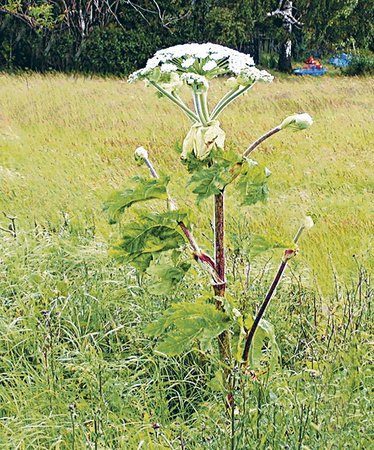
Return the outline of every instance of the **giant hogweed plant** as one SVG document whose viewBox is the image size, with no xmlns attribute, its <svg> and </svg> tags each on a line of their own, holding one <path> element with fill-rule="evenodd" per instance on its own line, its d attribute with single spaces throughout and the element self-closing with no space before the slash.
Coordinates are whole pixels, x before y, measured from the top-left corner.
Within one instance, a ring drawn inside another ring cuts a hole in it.
<svg viewBox="0 0 374 450">
<path fill-rule="evenodd" d="M 114 221 L 131 207 L 138 218 L 122 225 L 122 239 L 114 249 L 116 253 L 142 273 L 158 278 L 152 285 L 152 294 L 167 294 L 172 292 L 191 267 L 193 260 L 200 265 L 206 275 L 206 283 L 212 285 L 212 293 L 190 302 L 174 303 L 159 319 L 147 326 L 146 333 L 159 339 L 156 348 L 159 353 L 172 356 L 197 348 L 201 353 L 216 350 L 220 366 L 215 379 L 226 393 L 225 400 L 227 405 L 233 407 L 233 374 L 240 367 L 242 373 L 254 373 L 262 364 L 264 342 L 270 342 L 274 362 L 278 351 L 272 326 L 263 316 L 290 259 L 296 255 L 298 241 L 303 231 L 314 225 L 310 217 L 304 218 L 290 248 L 286 248 L 274 279 L 255 317 L 240 308 L 226 279 L 225 234 L 225 194 L 229 189 L 234 191 L 242 206 L 247 207 L 266 200 L 268 193 L 267 181 L 271 171 L 251 158 L 253 151 L 267 138 L 287 128 L 302 130 L 313 124 L 309 114 L 294 114 L 256 140 L 242 152 L 225 149 L 225 132 L 220 126 L 219 117 L 230 104 L 255 86 L 257 82 L 271 82 L 273 78 L 268 72 L 257 69 L 251 57 L 228 48 L 212 44 L 185 44 L 158 51 L 144 67 L 131 75 L 128 82 L 143 80 L 176 105 L 193 122 L 183 142 L 180 158 L 191 175 L 188 185 L 196 196 L 196 203 L 210 199 L 214 207 L 214 253 L 210 254 L 200 247 L 192 232 L 190 211 L 178 207 L 168 188 L 170 176 L 158 173 L 147 150 L 140 146 L 135 152 L 135 158 L 149 168 L 149 177 L 135 176 L 124 190 L 114 193 L 105 206 Z M 213 108 L 208 107 L 209 80 L 226 75 L 228 91 Z M 164 200 L 166 204 L 163 212 L 132 208 L 156 200 Z M 183 85 L 188 85 L 192 94 L 192 109 L 178 94 Z M 260 250 L 267 250 L 272 245 L 265 239 L 261 239 Z M 194 257 L 189 261 L 183 257 L 187 250 Z"/>
</svg>

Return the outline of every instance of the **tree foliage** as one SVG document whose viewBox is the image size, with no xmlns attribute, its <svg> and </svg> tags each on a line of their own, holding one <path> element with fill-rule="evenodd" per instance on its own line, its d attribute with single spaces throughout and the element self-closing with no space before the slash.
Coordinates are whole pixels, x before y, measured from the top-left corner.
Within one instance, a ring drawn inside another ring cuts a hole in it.
<svg viewBox="0 0 374 450">
<path fill-rule="evenodd" d="M 143 0 L 137 3 L 117 0 L 112 2 L 72 0 L 1 0 L 0 5 L 0 68 L 29 68 L 39 70 L 50 68 L 63 71 L 76 70 L 87 72 L 126 74 L 138 67 L 158 48 L 189 41 L 211 41 L 256 54 L 262 38 L 270 38 L 279 43 L 285 38 L 281 20 L 266 15 L 278 7 L 279 0 L 246 0 L 239 2 L 228 0 L 203 0 L 196 2 L 185 0 L 159 1 Z M 303 24 L 301 28 L 293 27 L 292 38 L 297 56 L 304 49 L 329 51 L 335 48 L 373 48 L 374 0 L 294 0 L 295 14 Z"/>
</svg>

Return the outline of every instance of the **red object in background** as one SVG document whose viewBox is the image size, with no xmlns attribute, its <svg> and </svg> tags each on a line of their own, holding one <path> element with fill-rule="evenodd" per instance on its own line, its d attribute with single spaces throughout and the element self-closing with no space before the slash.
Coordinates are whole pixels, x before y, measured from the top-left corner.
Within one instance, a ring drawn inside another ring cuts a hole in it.
<svg viewBox="0 0 374 450">
<path fill-rule="evenodd" d="M 312 55 L 305 61 L 305 64 L 304 69 L 322 69 L 323 67 L 319 60 L 315 60 Z"/>
</svg>

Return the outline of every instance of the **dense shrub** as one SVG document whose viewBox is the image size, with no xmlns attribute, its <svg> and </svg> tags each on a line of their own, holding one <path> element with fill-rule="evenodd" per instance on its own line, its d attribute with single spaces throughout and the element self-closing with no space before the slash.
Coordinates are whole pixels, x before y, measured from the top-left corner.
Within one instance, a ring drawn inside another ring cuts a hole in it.
<svg viewBox="0 0 374 450">
<path fill-rule="evenodd" d="M 112 25 L 106 28 L 96 28 L 89 37 L 82 45 L 77 54 L 77 68 L 84 72 L 91 72 L 105 74 L 127 74 L 146 61 L 150 53 L 155 51 L 159 43 L 159 39 L 151 33 L 146 33 L 144 29 L 137 32 L 127 32 L 117 26 Z"/>
<path fill-rule="evenodd" d="M 374 54 L 366 53 L 362 54 L 358 54 L 353 56 L 351 63 L 348 67 L 343 70 L 343 72 L 350 76 L 359 75 L 374 75 Z"/>
</svg>

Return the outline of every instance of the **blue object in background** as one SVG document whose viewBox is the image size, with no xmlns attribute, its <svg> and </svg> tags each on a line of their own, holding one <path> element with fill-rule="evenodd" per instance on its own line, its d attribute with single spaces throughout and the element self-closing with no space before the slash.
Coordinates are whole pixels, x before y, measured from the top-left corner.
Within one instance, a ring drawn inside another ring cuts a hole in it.
<svg viewBox="0 0 374 450">
<path fill-rule="evenodd" d="M 330 58 L 328 62 L 336 67 L 344 68 L 345 67 L 349 66 L 351 62 L 352 56 L 345 53 L 341 53 L 340 55 Z"/>
<path fill-rule="evenodd" d="M 316 68 L 297 68 L 299 69 L 294 69 L 293 72 L 296 75 L 300 75 L 302 76 L 307 75 L 316 76 L 320 76 L 324 75 L 327 71 L 327 69 L 323 68 L 318 69 Z"/>
</svg>

